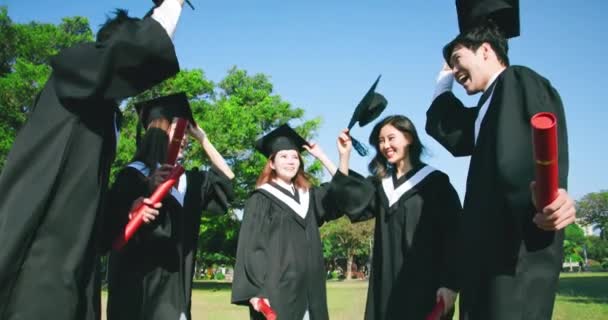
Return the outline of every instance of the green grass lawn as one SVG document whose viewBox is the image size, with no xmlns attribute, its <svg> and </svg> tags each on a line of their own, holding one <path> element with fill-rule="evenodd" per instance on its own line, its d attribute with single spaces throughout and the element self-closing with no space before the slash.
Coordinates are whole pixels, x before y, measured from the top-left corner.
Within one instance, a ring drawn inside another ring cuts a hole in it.
<svg viewBox="0 0 608 320">
<path fill-rule="evenodd" d="M 591 320 L 608 320 L 608 273 L 576 273 L 568 274 L 564 273 L 561 277 L 556 305 L 554 311 L 553 319 L 558 320 L 580 319 Z M 193 291 L 193 318 L 197 320 L 241 320 L 248 319 L 247 308 L 236 306 L 230 304 L 230 283 L 220 282 L 196 282 Z M 343 282 L 328 282 L 328 301 L 331 320 L 354 320 L 363 319 L 367 286 L 367 281 L 345 281 Z"/>
</svg>

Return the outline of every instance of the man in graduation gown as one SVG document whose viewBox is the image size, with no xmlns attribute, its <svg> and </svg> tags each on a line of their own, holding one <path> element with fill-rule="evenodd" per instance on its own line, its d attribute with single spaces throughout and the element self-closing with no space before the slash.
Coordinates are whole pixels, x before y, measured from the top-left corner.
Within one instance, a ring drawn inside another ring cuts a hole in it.
<svg viewBox="0 0 608 320">
<path fill-rule="evenodd" d="M 530 118 L 538 112 L 552 112 L 558 117 L 559 183 L 562 188 L 567 188 L 568 162 L 567 132 L 564 111 L 560 97 L 549 81 L 527 67 L 509 65 L 506 36 L 518 35 L 518 19 L 479 19 L 465 28 L 460 35 L 444 47 L 444 57 L 449 65 L 440 73 L 434 99 L 427 113 L 426 131 L 455 156 L 471 156 L 464 203 L 463 226 L 463 270 L 460 319 L 551 319 L 563 253 L 563 228 L 574 221 L 575 213 L 573 202 L 564 189 L 560 189 L 558 198 L 538 214 L 533 203 L 530 184 L 534 179 L 534 168 Z M 476 108 L 465 108 L 450 90 L 454 79 L 470 94 L 483 93 Z M 503 18 L 505 1 L 468 1 L 500 9 Z M 517 9 L 517 1 L 511 1 L 513 8 Z M 459 8 L 465 7 L 466 1 L 461 1 Z"/>
<path fill-rule="evenodd" d="M 182 0 L 168 0 L 155 10 L 151 17 L 142 20 L 129 18 L 124 11 L 119 11 L 116 18 L 107 22 L 100 30 L 95 43 L 80 44 L 64 50 L 51 60 L 53 71 L 37 100 L 27 122 L 21 130 L 8 157 L 0 179 L 0 295 L 0 319 L 53 319 L 66 320 L 94 319 L 99 317 L 99 305 L 93 279 L 97 252 L 97 233 L 101 208 L 111 163 L 115 155 L 120 115 L 118 103 L 121 99 L 138 94 L 178 72 L 179 68 L 171 38 L 181 12 Z"/>
</svg>

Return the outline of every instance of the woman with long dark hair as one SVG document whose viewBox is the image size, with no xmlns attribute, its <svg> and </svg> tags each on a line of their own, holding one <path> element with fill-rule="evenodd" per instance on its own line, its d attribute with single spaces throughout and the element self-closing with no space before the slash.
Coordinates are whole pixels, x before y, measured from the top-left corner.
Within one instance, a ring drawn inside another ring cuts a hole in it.
<svg viewBox="0 0 608 320">
<path fill-rule="evenodd" d="M 375 189 L 368 197 L 368 205 L 364 210 L 347 213 L 352 222 L 357 222 L 376 218 L 374 237 L 373 258 L 368 293 L 365 320 L 406 319 L 424 319 L 440 297 L 445 301 L 445 318 L 451 318 L 452 309 L 459 285 L 456 270 L 458 254 L 458 235 L 461 206 L 458 196 L 451 184 L 447 175 L 425 164 L 421 159 L 424 149 L 414 125 L 406 116 L 394 115 L 385 118 L 375 125 L 369 140 L 376 150 L 376 155 L 368 166 L 371 176 L 367 180 Z M 352 188 L 343 188 L 344 193 L 358 192 Z"/>
<path fill-rule="evenodd" d="M 345 210 L 361 211 L 366 203 L 359 201 L 356 197 L 340 199 L 332 195 L 332 189 L 339 185 L 345 187 L 360 184 L 365 180 L 349 178 L 348 164 L 352 143 L 347 134 L 343 131 L 337 140 L 340 157 L 339 171 L 317 144 L 309 144 L 288 126 L 284 124 L 259 140 L 255 147 L 266 156 L 268 160 L 257 182 L 256 188 L 246 203 L 239 237 L 235 270 L 232 291 L 232 303 L 249 306 L 251 319 L 264 319 L 258 308 L 261 298 L 274 309 L 281 320 L 298 320 L 307 319 L 324 320 L 329 318 L 326 297 L 324 262 L 320 237 L 318 229 L 324 222 L 339 218 Z M 322 163 L 333 177 L 331 182 L 318 187 L 312 186 L 305 172 L 301 154 L 304 148 Z M 338 211 L 338 203 L 342 203 L 342 209 Z M 364 185 L 356 190 L 367 190 Z"/>
<path fill-rule="evenodd" d="M 137 105 L 141 121 L 146 130 L 133 159 L 118 175 L 110 193 L 106 227 L 107 245 L 122 230 L 131 218 L 129 212 L 154 191 L 157 186 L 165 180 L 173 166 L 166 164 L 169 138 L 174 126 L 174 117 L 189 118 L 187 133 L 198 142 L 210 160 L 211 166 L 210 170 L 191 169 L 181 176 L 178 183 L 157 207 L 147 206 L 144 218 L 145 223 L 125 247 L 110 253 L 108 273 L 108 319 L 163 319 L 184 320 L 191 319 L 190 312 L 191 287 L 201 214 L 205 211 L 211 213 L 225 213 L 233 194 L 231 180 L 234 175 L 223 158 L 211 143 L 205 133 L 193 119 L 186 96 L 180 93 L 145 102 Z M 179 157 L 183 156 L 184 137 Z"/>
</svg>

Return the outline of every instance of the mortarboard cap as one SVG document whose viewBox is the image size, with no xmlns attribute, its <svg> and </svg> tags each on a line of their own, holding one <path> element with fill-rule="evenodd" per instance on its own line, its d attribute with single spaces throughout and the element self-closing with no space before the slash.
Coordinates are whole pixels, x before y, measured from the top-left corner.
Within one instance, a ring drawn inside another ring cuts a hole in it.
<svg viewBox="0 0 608 320">
<path fill-rule="evenodd" d="M 256 141 L 255 148 L 268 158 L 275 153 L 282 150 L 296 150 L 301 153 L 304 150 L 303 145 L 309 145 L 307 141 L 302 137 L 287 124 L 284 124 L 265 135 Z"/>
<path fill-rule="evenodd" d="M 364 126 L 376 119 L 383 111 L 386 107 L 388 103 L 384 96 L 375 92 L 376 87 L 381 77 L 380 74 L 376 80 L 364 96 L 355 109 L 348 126 L 349 131 L 358 121 L 360 127 Z M 366 146 L 361 143 L 351 135 L 353 146 L 360 156 L 365 156 L 368 154 L 368 150 Z"/>
<path fill-rule="evenodd" d="M 387 106 L 387 102 L 386 98 L 382 95 L 375 92 L 376 87 L 381 77 L 380 74 L 371 87 L 356 107 L 349 124 L 348 127 L 350 130 L 358 121 L 360 128 L 366 125 L 377 118 Z"/>
<path fill-rule="evenodd" d="M 142 102 L 136 103 L 135 107 L 143 127 L 146 129 L 152 120 L 160 118 L 165 118 L 170 120 L 177 117 L 188 119 L 193 126 L 196 125 L 186 94 L 183 92 L 165 96 Z"/>
<path fill-rule="evenodd" d="M 463 33 L 478 24 L 486 20 L 492 20 L 501 30 L 505 35 L 506 38 L 511 38 L 519 36 L 520 32 L 519 5 L 519 0 L 456 0 L 456 4 L 460 33 Z"/>
</svg>

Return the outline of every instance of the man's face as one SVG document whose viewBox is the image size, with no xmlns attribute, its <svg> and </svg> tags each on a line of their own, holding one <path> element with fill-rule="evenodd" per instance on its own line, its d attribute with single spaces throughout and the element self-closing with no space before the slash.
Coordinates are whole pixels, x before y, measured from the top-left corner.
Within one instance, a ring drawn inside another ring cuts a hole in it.
<svg viewBox="0 0 608 320">
<path fill-rule="evenodd" d="M 475 52 L 461 45 L 456 45 L 450 58 L 450 64 L 452 67 L 456 81 L 466 90 L 467 94 L 472 95 L 484 90 L 489 80 L 486 70 L 486 55 L 484 55 L 484 50 L 487 50 L 486 44 L 482 44 Z"/>
</svg>

